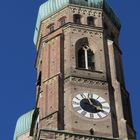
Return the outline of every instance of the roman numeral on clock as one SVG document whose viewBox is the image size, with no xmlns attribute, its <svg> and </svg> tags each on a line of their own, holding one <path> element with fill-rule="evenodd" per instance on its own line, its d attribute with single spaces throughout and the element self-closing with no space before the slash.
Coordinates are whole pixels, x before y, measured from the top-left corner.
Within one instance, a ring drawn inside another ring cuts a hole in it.
<svg viewBox="0 0 140 140">
<path fill-rule="evenodd" d="M 86 116 L 87 112 L 86 111 L 82 111 L 81 114 L 81 115 Z"/>
<path fill-rule="evenodd" d="M 72 103 L 75 105 L 80 105 L 80 103 L 73 101 Z"/>
<path fill-rule="evenodd" d="M 93 94 L 89 94 L 88 92 L 88 98 L 92 99 L 93 98 Z"/>
<path fill-rule="evenodd" d="M 102 101 L 100 102 L 101 104 L 108 103 L 106 101 Z"/>
<path fill-rule="evenodd" d="M 99 118 L 101 118 L 103 117 L 98 113 L 97 114 Z"/>
<path fill-rule="evenodd" d="M 103 110 L 102 113 L 106 115 L 108 115 L 108 112 L 107 112 Z"/>
<path fill-rule="evenodd" d="M 106 106 L 102 106 L 102 109 L 110 109 L 110 107 Z"/>
<path fill-rule="evenodd" d="M 99 95 L 96 100 L 97 100 L 101 97 Z"/>
<path fill-rule="evenodd" d="M 74 97 L 78 100 L 81 100 L 77 97 Z"/>
<path fill-rule="evenodd" d="M 82 98 L 86 98 L 87 97 L 83 94 L 80 94 Z"/>
<path fill-rule="evenodd" d="M 94 118 L 94 117 L 93 113 L 90 113 L 90 118 Z"/>
<path fill-rule="evenodd" d="M 80 106 L 76 107 L 74 107 L 74 110 L 77 112 L 81 110 L 82 110 Z"/>
</svg>

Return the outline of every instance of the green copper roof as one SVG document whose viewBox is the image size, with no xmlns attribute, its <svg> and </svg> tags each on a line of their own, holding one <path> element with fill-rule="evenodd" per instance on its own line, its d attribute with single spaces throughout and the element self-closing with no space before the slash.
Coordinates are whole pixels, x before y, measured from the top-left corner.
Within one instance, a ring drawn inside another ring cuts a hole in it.
<svg viewBox="0 0 140 140">
<path fill-rule="evenodd" d="M 34 110 L 31 111 L 21 116 L 17 121 L 17 122 L 14 135 L 14 139 L 12 140 L 16 140 L 16 136 L 17 137 L 29 131 L 30 131 L 30 130 L 32 119 L 33 114 Z"/>
<path fill-rule="evenodd" d="M 42 4 L 39 9 L 37 20 L 34 36 L 34 42 L 36 45 L 38 34 L 38 33 L 41 21 L 58 11 L 64 7 L 69 4 L 73 4 L 77 5 L 93 7 L 97 8 L 104 9 L 104 10 L 112 20 L 112 21 L 118 28 L 119 30 L 121 26 L 120 23 L 120 22 L 116 15 L 115 15 L 113 11 L 110 7 L 106 2 L 106 0 L 48 0 L 48 1 Z"/>
</svg>

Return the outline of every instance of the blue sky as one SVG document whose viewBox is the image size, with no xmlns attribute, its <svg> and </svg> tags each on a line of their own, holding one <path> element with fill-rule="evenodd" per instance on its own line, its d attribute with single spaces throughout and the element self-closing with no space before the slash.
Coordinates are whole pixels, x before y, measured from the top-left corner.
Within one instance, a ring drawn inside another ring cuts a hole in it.
<svg viewBox="0 0 140 140">
<path fill-rule="evenodd" d="M 17 118 L 22 114 L 30 110 L 34 107 L 35 103 L 35 86 L 36 72 L 34 67 L 36 51 L 33 42 L 33 37 L 34 31 L 37 15 L 39 5 L 46 0 L 1 0 L 0 3 L 0 66 L 0 105 L 1 109 L 0 118 L 0 140 L 12 140 L 15 126 Z M 140 7 L 139 9 L 140 1 L 138 0 L 133 1 L 127 0 L 108 0 L 108 1 L 121 20 L 122 24 L 120 39 L 120 46 L 123 51 L 123 59 L 125 74 L 126 84 L 127 88 L 130 93 L 131 100 L 134 125 L 137 132 L 138 140 L 140 140 L 140 122 L 139 124 L 140 112 L 139 105 L 140 99 L 140 92 L 139 94 L 140 86 L 140 48 L 139 44 L 140 38 L 139 34 L 140 32 Z"/>
</svg>

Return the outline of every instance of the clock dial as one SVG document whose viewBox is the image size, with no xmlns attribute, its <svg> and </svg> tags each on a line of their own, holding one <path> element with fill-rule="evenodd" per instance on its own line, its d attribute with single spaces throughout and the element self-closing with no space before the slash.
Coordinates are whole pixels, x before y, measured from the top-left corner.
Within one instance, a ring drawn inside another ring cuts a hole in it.
<svg viewBox="0 0 140 140">
<path fill-rule="evenodd" d="M 106 117 L 110 112 L 110 107 L 108 103 L 107 103 L 105 99 L 95 94 L 91 93 L 82 93 L 77 95 L 73 98 L 72 103 L 73 107 L 75 111 L 85 117 L 93 119 L 98 119 Z"/>
</svg>

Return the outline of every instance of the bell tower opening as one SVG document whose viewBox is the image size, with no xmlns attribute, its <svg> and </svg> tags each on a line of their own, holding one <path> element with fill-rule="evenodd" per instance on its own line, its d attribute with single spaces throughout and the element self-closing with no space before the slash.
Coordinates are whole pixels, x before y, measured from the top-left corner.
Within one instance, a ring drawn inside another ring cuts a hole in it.
<svg viewBox="0 0 140 140">
<path fill-rule="evenodd" d="M 78 67 L 76 67 L 80 69 L 81 67 L 81 69 L 92 70 L 92 71 L 95 70 L 94 54 L 93 52 L 88 46 L 85 45 L 81 47 L 78 51 Z"/>
<path fill-rule="evenodd" d="M 86 38 L 81 38 L 83 39 L 79 39 L 76 43 L 76 47 L 75 45 L 76 51 L 77 52 L 76 54 L 77 62 L 76 60 L 77 64 L 77 68 L 79 69 L 82 69 L 94 71 L 95 69 L 95 60 L 93 50 L 91 50 L 89 46 L 88 39 Z"/>
</svg>

